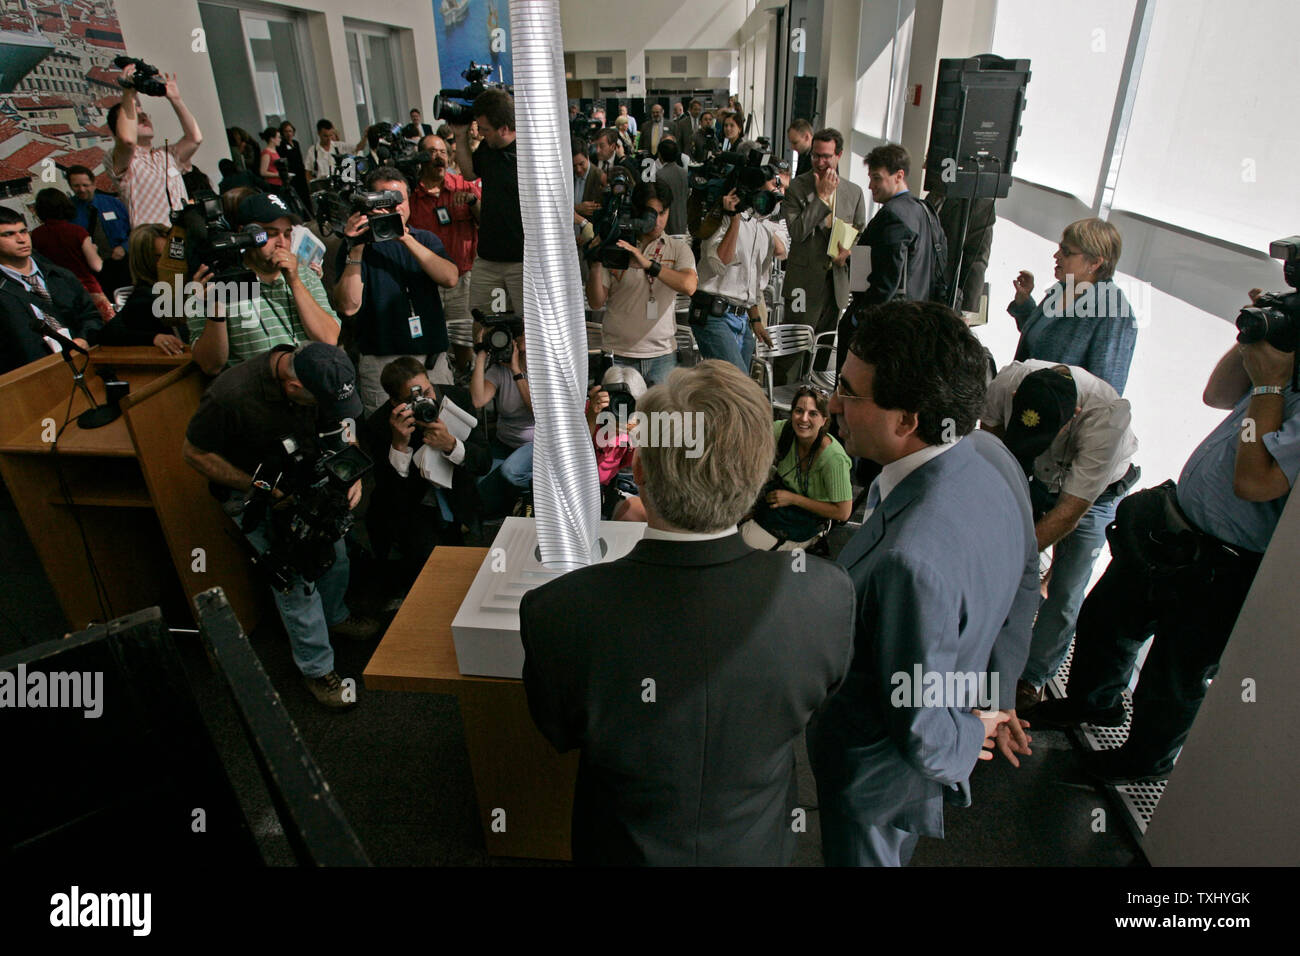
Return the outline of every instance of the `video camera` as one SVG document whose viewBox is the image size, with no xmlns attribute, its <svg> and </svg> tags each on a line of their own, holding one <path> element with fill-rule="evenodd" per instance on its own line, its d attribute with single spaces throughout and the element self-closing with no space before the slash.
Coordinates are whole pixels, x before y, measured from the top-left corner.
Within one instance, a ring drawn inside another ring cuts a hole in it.
<svg viewBox="0 0 1300 956">
<path fill-rule="evenodd" d="M 597 133 L 603 128 L 601 123 L 592 119 L 583 113 L 580 112 L 570 119 L 570 125 L 571 139 L 576 140 L 581 139 L 588 142 L 592 141 Z"/>
<path fill-rule="evenodd" d="M 125 89 L 133 89 L 143 95 L 162 97 L 166 95 L 166 81 L 162 79 L 159 70 L 141 59 L 120 55 L 112 60 L 116 68 L 120 70 L 130 65 L 135 65 L 135 71 L 131 77 L 118 79 L 119 85 Z"/>
<path fill-rule="evenodd" d="M 509 366 L 513 353 L 514 339 L 524 332 L 522 319 L 513 313 L 505 313 L 486 315 L 475 308 L 472 313 L 474 319 L 485 327 L 482 342 L 477 344 L 475 349 L 488 352 L 489 365 L 493 364 Z"/>
<path fill-rule="evenodd" d="M 403 136 L 399 127 L 391 127 L 381 124 L 377 124 L 369 128 L 367 139 L 370 148 L 381 165 L 390 165 L 398 169 L 408 182 L 408 186 L 413 188 L 420 175 L 423 165 L 431 159 L 431 153 L 417 149 L 416 144 L 409 141 Z"/>
<path fill-rule="evenodd" d="M 394 210 L 403 200 L 402 195 L 395 190 L 354 192 L 351 197 L 351 208 L 354 213 L 367 213 L 370 236 L 370 241 L 377 242 L 400 238 L 404 234 L 405 230 L 400 214 Z M 395 211 L 381 213 L 377 215 L 372 214 L 378 209 L 390 209 Z"/>
<path fill-rule="evenodd" d="M 690 188 L 700 196 L 706 208 L 711 208 L 732 190 L 736 191 L 739 202 L 734 212 L 738 214 L 752 208 L 755 214 L 765 217 L 773 212 L 783 197 L 783 192 L 764 189 L 765 185 L 775 179 L 781 170 L 782 164 L 772 163 L 770 155 L 753 149 L 745 158 L 734 152 L 722 152 L 714 154 L 700 167 L 691 167 Z"/>
<path fill-rule="evenodd" d="M 598 260 L 607 268 L 619 270 L 628 269 L 631 259 L 630 252 L 617 246 L 619 240 L 635 244 L 637 236 L 653 230 L 657 217 L 652 213 L 643 210 L 638 217 L 632 204 L 632 193 L 634 186 L 631 173 L 625 166 L 616 165 L 609 171 L 609 182 L 602 196 L 601 207 L 591 219 L 596 241 L 587 247 L 585 253 L 588 260 Z"/>
<path fill-rule="evenodd" d="M 206 265 L 211 273 L 211 280 L 222 282 L 252 282 L 255 276 L 243 263 L 244 252 L 265 245 L 267 238 L 264 228 L 251 223 L 238 230 L 232 229 L 224 215 L 219 196 L 210 190 L 195 192 L 195 202 L 171 213 L 171 224 L 184 232 L 184 254 L 187 275 L 192 275 L 200 265 Z"/>
<path fill-rule="evenodd" d="M 274 466 L 259 465 L 253 476 L 253 486 L 240 522 L 245 533 L 256 529 L 269 514 L 271 522 L 270 547 L 254 558 L 254 564 L 279 592 L 290 593 L 295 575 L 310 583 L 322 577 L 334 564 L 334 544 L 348 532 L 354 522 L 348 499 L 348 489 L 374 467 L 367 453 L 343 440 L 343 427 L 339 423 L 319 435 L 320 443 L 315 453 L 300 446 L 292 436 L 280 440 L 286 456 Z M 283 481 L 292 496 L 273 505 L 274 492 Z M 273 481 L 263 477 L 275 472 Z"/>
<path fill-rule="evenodd" d="M 441 89 L 433 102 L 433 111 L 435 118 L 454 125 L 468 125 L 474 118 L 471 105 L 463 105 L 448 100 L 460 100 L 470 104 L 480 95 L 490 89 L 497 88 L 513 94 L 512 87 L 501 82 L 495 83 L 485 82 L 491 76 L 493 69 L 490 65 L 480 64 L 471 61 L 470 66 L 460 74 L 468 84 L 463 90 Z"/>
</svg>

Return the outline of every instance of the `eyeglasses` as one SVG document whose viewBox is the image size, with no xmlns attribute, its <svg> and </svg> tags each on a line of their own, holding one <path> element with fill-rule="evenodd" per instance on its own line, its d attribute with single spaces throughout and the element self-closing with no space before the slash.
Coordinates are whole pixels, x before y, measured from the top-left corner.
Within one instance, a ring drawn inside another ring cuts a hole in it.
<svg viewBox="0 0 1300 956">
<path fill-rule="evenodd" d="M 843 391 L 842 380 L 837 382 L 833 395 L 841 400 L 850 401 L 866 401 L 871 400 L 866 396 L 861 396 L 849 394 Z"/>
<path fill-rule="evenodd" d="M 1062 258 L 1068 258 L 1073 256 L 1082 254 L 1081 250 L 1075 250 L 1063 244 L 1058 246 L 1058 252 Z"/>
</svg>

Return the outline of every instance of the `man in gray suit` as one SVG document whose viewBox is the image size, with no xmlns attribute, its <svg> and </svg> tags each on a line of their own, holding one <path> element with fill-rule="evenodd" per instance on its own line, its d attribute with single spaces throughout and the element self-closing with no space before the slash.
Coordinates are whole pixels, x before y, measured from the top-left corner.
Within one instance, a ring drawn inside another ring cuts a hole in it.
<svg viewBox="0 0 1300 956">
<path fill-rule="evenodd" d="M 818 333 L 835 330 L 840 313 L 850 301 L 848 249 L 833 256 L 827 254 L 833 220 L 838 217 L 862 231 L 866 223 L 866 205 L 861 187 L 839 177 L 838 168 L 843 149 L 843 138 L 839 131 L 827 127 L 813 134 L 811 148 L 812 170 L 793 179 L 782 203 L 782 210 L 790 233 L 791 247 L 786 266 L 783 290 L 788 321 L 812 325 Z"/>
<path fill-rule="evenodd" d="M 994 739 L 1009 715 L 996 711 L 1003 690 L 992 686 L 990 658 L 1012 615 L 1025 573 L 1027 552 L 1024 504 L 1000 470 L 966 437 L 977 423 L 984 401 L 987 361 L 981 345 L 954 312 L 934 303 L 896 302 L 875 310 L 854 336 L 831 403 L 846 451 L 884 466 L 868 493 L 868 519 L 836 560 L 851 573 L 858 596 L 854 661 L 844 685 L 808 730 L 809 753 L 817 780 L 824 856 L 829 865 L 906 865 L 921 835 L 943 836 L 943 800 L 969 805 L 968 779 L 978 759 L 990 759 Z"/>
</svg>

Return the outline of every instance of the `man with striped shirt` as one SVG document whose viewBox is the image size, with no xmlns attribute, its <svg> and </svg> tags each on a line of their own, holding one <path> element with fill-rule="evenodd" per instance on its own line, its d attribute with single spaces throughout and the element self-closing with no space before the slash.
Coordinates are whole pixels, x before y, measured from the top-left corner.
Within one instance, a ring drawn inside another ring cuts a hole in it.
<svg viewBox="0 0 1300 956">
<path fill-rule="evenodd" d="M 341 322 L 330 306 L 326 291 L 318 276 L 308 267 L 300 264 L 290 248 L 292 227 L 300 222 L 277 195 L 257 194 L 244 198 L 238 209 L 239 225 L 258 224 L 266 233 L 266 244 L 246 251 L 243 264 L 254 273 L 256 281 L 252 288 L 222 289 L 208 295 L 199 315 L 189 317 L 188 323 L 194 358 L 205 373 L 212 375 L 281 344 L 297 346 L 312 340 L 337 345 Z M 206 266 L 195 271 L 195 281 L 207 283 Z"/>
</svg>

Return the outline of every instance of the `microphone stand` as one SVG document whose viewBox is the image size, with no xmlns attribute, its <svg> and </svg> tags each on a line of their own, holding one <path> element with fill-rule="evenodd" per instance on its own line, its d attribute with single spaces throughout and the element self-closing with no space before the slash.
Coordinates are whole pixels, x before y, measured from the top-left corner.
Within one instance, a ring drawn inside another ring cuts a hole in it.
<svg viewBox="0 0 1300 956">
<path fill-rule="evenodd" d="M 108 424 L 120 417 L 120 408 L 114 404 L 101 406 L 97 403 L 84 380 L 84 369 L 89 365 L 90 352 L 55 328 L 48 322 L 33 318 L 31 328 L 43 336 L 53 339 L 59 344 L 61 357 L 68 365 L 73 375 L 74 391 L 79 390 L 86 398 L 91 407 L 78 416 L 77 422 L 80 429 L 91 430 Z M 74 350 L 85 355 L 87 359 L 82 368 L 78 369 L 71 354 Z"/>
</svg>

